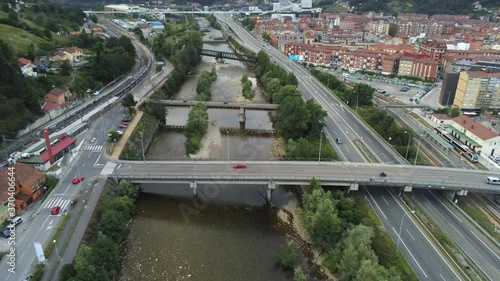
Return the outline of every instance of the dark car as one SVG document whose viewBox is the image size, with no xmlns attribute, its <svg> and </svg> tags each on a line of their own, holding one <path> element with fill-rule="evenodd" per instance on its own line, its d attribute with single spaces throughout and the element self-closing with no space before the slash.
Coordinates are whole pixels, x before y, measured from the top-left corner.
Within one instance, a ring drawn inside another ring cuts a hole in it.
<svg viewBox="0 0 500 281">
<path fill-rule="evenodd" d="M 0 232 L 0 236 L 5 238 L 9 238 L 10 236 L 10 231 L 9 229 L 5 229 L 1 231 Z"/>
<path fill-rule="evenodd" d="M 127 116 L 128 117 L 124 117 L 122 120 L 122 122 L 129 122 L 133 119 L 132 118 Z"/>
</svg>

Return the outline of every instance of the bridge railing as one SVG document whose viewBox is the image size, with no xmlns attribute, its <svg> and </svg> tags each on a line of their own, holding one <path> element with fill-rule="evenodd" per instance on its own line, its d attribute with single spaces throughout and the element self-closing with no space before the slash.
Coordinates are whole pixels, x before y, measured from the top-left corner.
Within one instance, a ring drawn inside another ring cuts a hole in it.
<svg viewBox="0 0 500 281">
<path fill-rule="evenodd" d="M 329 177 L 315 176 L 314 178 L 326 184 L 335 183 L 340 184 L 344 183 L 347 185 L 353 184 L 366 185 L 373 185 L 396 186 L 400 187 L 409 186 L 420 188 L 455 190 L 481 190 L 498 191 L 500 188 L 484 184 L 473 184 L 452 182 L 440 181 L 410 181 L 386 178 L 361 176 L 355 177 Z M 183 181 L 187 182 L 204 181 L 227 181 L 228 183 L 237 181 L 254 182 L 272 181 L 275 182 L 302 182 L 307 183 L 311 180 L 312 176 L 255 176 L 233 175 L 212 175 L 208 176 L 198 175 L 173 175 L 141 174 L 132 174 L 116 173 L 115 176 L 121 179 L 148 181 L 162 180 L 163 181 Z"/>
</svg>

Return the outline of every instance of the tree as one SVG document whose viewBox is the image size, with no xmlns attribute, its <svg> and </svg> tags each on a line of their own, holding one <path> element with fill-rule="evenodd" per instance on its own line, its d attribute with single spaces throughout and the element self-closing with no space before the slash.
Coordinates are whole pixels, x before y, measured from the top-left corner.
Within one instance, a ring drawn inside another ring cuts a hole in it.
<svg viewBox="0 0 500 281">
<path fill-rule="evenodd" d="M 288 269 L 292 270 L 296 268 L 298 264 L 298 256 L 294 249 L 293 249 L 289 244 L 283 253 L 276 254 L 277 259 L 278 258 L 280 265 L 286 269 Z"/>
<path fill-rule="evenodd" d="M 307 136 L 310 138 L 315 139 L 319 138 L 322 130 L 324 126 L 324 119 L 327 115 L 327 113 L 320 105 L 316 103 L 311 99 L 306 102 L 306 107 L 309 113 L 310 119 L 309 117 L 307 128 Z"/>
<path fill-rule="evenodd" d="M 66 76 L 70 75 L 73 70 L 73 68 L 70 63 L 69 60 L 63 60 L 63 62 L 61 64 L 61 75 Z"/>
<path fill-rule="evenodd" d="M 93 258 L 94 254 L 93 250 L 89 245 L 83 244 L 79 249 L 77 253 L 75 258 L 75 262 L 76 280 L 83 281 L 105 281 L 109 280 L 108 275 L 104 268 L 100 266 L 93 263 Z"/>
<path fill-rule="evenodd" d="M 307 130 L 307 128 L 310 116 L 306 106 L 304 102 L 301 97 L 297 96 L 290 96 L 285 98 L 278 109 L 276 127 L 279 133 L 286 139 L 297 139 L 304 135 Z"/>
<path fill-rule="evenodd" d="M 363 83 L 359 83 L 354 86 L 352 93 L 353 91 L 352 105 L 353 107 L 354 105 L 361 106 L 371 106 L 372 104 L 373 94 L 375 90 L 374 88 L 367 84 Z"/>
<path fill-rule="evenodd" d="M 101 218 L 98 224 L 98 229 L 102 230 L 102 233 L 111 238 L 116 242 L 121 242 L 127 234 L 127 230 L 126 221 L 122 213 L 115 210 L 108 210 L 103 213 Z"/>
<path fill-rule="evenodd" d="M 291 85 L 287 85 L 283 87 L 278 90 L 280 91 L 274 93 L 272 97 L 272 102 L 275 104 L 281 104 L 282 101 L 287 97 L 291 96 L 295 96 L 299 97 L 302 95 L 301 94 L 295 86 Z M 277 78 L 272 78 L 275 79 Z"/>
<path fill-rule="evenodd" d="M 144 111 L 146 113 L 153 116 L 159 121 L 163 124 L 165 123 L 166 119 L 167 110 L 164 106 L 160 104 L 153 103 L 145 106 Z"/>
<path fill-rule="evenodd" d="M 401 279 L 399 275 L 390 275 L 386 269 L 382 266 L 370 260 L 362 260 L 360 266 L 353 281 L 400 281 Z"/>
<path fill-rule="evenodd" d="M 121 197 L 124 196 L 130 198 L 135 201 L 138 198 L 139 194 L 139 186 L 125 180 L 121 180 L 118 185 L 116 189 L 116 194 Z"/>
<path fill-rule="evenodd" d="M 354 278 L 360 268 L 363 261 L 368 261 L 374 264 L 378 264 L 378 260 L 370 245 L 374 233 L 372 228 L 362 225 L 358 225 L 353 228 L 348 230 L 345 237 L 341 243 L 340 248 L 340 257 L 341 257 L 339 265 L 340 280 L 350 281 Z"/>
<path fill-rule="evenodd" d="M 271 38 L 269 34 L 265 31 L 265 32 L 262 33 L 262 39 L 265 41 L 269 43 L 270 41 L 271 43 Z"/>
<path fill-rule="evenodd" d="M 111 142 L 115 142 L 117 140 L 121 137 L 121 134 L 117 131 L 113 130 L 108 133 L 108 138 Z"/>
<path fill-rule="evenodd" d="M 273 97 L 274 93 L 277 93 L 282 88 L 280 79 L 274 78 L 270 79 L 265 86 L 265 97 L 268 102 L 273 102 Z"/>
<path fill-rule="evenodd" d="M 116 274 L 116 268 L 118 267 L 119 259 L 119 251 L 118 244 L 110 238 L 105 235 L 101 232 L 98 232 L 97 238 L 94 242 L 90 244 L 93 252 L 92 259 L 92 263 L 97 267 L 103 267 L 107 274 L 110 281 Z"/>
<path fill-rule="evenodd" d="M 123 107 L 128 108 L 133 107 L 137 104 L 136 103 L 132 94 L 130 93 L 129 93 L 122 99 L 121 103 Z"/>
<path fill-rule="evenodd" d="M 60 273 L 59 271 L 58 280 L 61 281 L 67 281 L 76 276 L 76 271 L 74 263 L 69 263 L 67 264 L 66 264 L 62 267 Z"/>
</svg>

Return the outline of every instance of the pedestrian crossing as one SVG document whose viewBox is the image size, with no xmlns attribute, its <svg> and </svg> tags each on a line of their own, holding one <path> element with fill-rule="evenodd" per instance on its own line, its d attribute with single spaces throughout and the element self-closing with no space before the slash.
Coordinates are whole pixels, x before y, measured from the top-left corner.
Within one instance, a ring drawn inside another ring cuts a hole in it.
<svg viewBox="0 0 500 281">
<path fill-rule="evenodd" d="M 85 148 L 85 150 L 90 151 L 101 151 L 103 147 L 102 145 L 87 145 Z"/>
<path fill-rule="evenodd" d="M 54 197 L 45 202 L 44 209 L 50 209 L 56 206 L 60 206 L 61 208 L 61 210 L 63 210 L 67 208 L 71 201 L 70 199 L 64 199 L 60 197 Z"/>
</svg>

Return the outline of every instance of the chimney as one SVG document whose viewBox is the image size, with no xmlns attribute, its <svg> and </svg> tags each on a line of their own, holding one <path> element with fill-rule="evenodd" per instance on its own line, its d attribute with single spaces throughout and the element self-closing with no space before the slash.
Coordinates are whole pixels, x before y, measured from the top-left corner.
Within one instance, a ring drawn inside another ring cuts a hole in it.
<svg viewBox="0 0 500 281">
<path fill-rule="evenodd" d="M 464 118 L 463 123 L 464 124 L 466 124 L 466 120 Z"/>
<path fill-rule="evenodd" d="M 474 125 L 471 125 L 471 129 L 474 129 Z"/>
<path fill-rule="evenodd" d="M 49 158 L 51 164 L 55 163 L 54 162 L 54 157 L 52 151 L 52 149 L 48 132 L 48 129 L 46 128 L 43 129 L 43 133 L 45 140 L 45 142 Z"/>
</svg>

